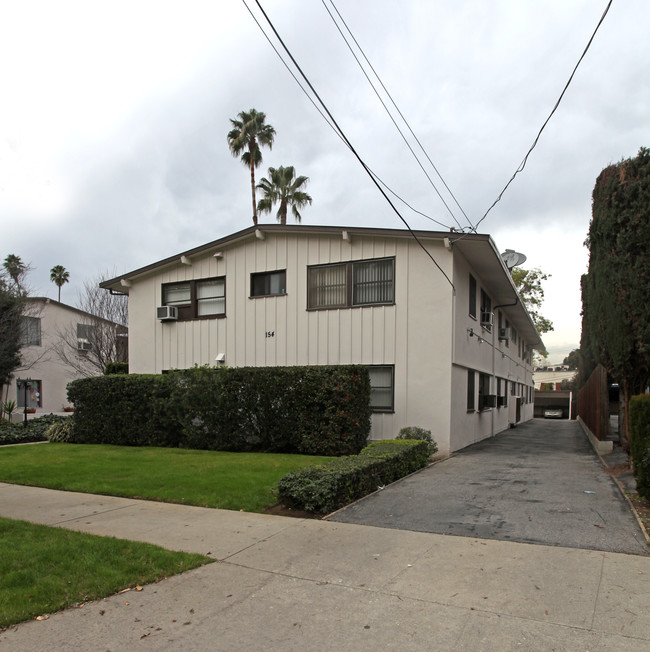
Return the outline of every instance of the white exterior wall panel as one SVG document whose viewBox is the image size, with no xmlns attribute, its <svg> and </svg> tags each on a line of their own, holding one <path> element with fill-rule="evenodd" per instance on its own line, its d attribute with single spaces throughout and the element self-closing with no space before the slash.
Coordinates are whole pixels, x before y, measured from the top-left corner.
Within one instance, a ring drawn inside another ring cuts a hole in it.
<svg viewBox="0 0 650 652">
<path fill-rule="evenodd" d="M 130 291 L 131 330 L 130 365 L 131 373 L 159 373 L 167 369 L 216 364 L 215 357 L 223 352 L 227 366 L 382 364 L 395 366 L 395 413 L 373 413 L 371 439 L 393 438 L 404 425 L 415 425 L 431 429 L 442 451 L 449 449 L 452 329 L 449 318 L 452 308 L 452 291 L 447 281 L 411 238 L 353 237 L 350 243 L 334 235 L 266 234 L 264 240 L 253 238 L 222 248 L 222 258 L 214 259 L 212 250 L 192 260 L 192 265 L 174 264 L 134 283 Z M 395 256 L 395 305 L 373 306 L 307 311 L 307 265 Z M 223 275 L 226 279 L 226 317 L 162 323 L 156 319 L 155 308 L 162 303 L 161 284 Z M 250 273 L 286 269 L 286 295 L 250 298 Z M 437 241 L 426 243 L 448 275 L 452 274 L 452 255 Z"/>
<path fill-rule="evenodd" d="M 515 383 L 519 395 L 519 386 L 532 387 L 532 365 L 518 355 L 518 345 L 498 340 L 498 312 L 502 311 L 504 319 L 508 318 L 508 306 L 496 307 L 493 301 L 492 309 L 495 313 L 494 324 L 491 330 L 480 326 L 480 290 L 484 289 L 489 295 L 490 291 L 482 282 L 481 278 L 462 255 L 457 254 L 454 259 L 454 279 L 457 291 L 454 313 L 455 337 L 452 380 L 452 386 L 456 388 L 452 399 L 453 429 L 456 439 L 454 448 L 458 449 L 499 433 L 516 423 L 516 397 L 511 394 L 511 383 Z M 497 379 L 502 379 L 502 394 L 504 390 L 504 380 L 508 381 L 508 406 L 471 411 L 467 411 L 467 378 L 468 370 L 476 371 L 476 401 L 478 396 L 478 373 L 488 374 L 491 379 L 490 393 L 497 394 Z M 469 313 L 469 274 L 477 280 L 477 317 L 473 318 Z M 527 392 L 524 388 L 520 410 L 519 423 L 533 417 L 533 402 L 523 403 Z"/>
</svg>

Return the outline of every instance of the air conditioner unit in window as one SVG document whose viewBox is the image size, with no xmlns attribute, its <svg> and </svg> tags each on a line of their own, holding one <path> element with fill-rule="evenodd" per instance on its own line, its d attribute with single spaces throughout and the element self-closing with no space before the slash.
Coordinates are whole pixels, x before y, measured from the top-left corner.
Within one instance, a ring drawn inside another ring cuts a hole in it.
<svg viewBox="0 0 650 652">
<path fill-rule="evenodd" d="M 78 351 L 89 351 L 92 349 L 92 345 L 87 339 L 79 338 L 78 341 Z"/>
<path fill-rule="evenodd" d="M 500 328 L 499 331 L 499 335 L 498 339 L 501 340 L 509 341 L 511 336 L 510 332 L 510 328 Z"/>
<path fill-rule="evenodd" d="M 488 408 L 492 408 L 497 407 L 497 396 L 495 395 L 485 395 L 483 403 L 484 407 Z"/>
<path fill-rule="evenodd" d="M 172 321 L 178 319 L 178 308 L 175 306 L 160 306 L 156 308 L 156 316 L 158 320 L 165 321 Z"/>
<path fill-rule="evenodd" d="M 492 312 L 481 312 L 481 326 L 488 328 L 491 328 L 493 324 L 493 316 L 494 316 Z"/>
<path fill-rule="evenodd" d="M 505 396 L 498 396 L 497 399 L 497 406 L 499 407 L 503 407 L 507 405 L 507 397 Z"/>
</svg>

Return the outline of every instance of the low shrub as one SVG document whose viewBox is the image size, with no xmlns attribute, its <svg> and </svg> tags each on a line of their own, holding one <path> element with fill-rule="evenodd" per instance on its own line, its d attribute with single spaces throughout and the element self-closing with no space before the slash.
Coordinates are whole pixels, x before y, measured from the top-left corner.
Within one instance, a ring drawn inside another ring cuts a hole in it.
<svg viewBox="0 0 650 652">
<path fill-rule="evenodd" d="M 405 441 L 388 440 L 374 443 L 363 449 L 359 455 L 344 457 L 323 464 L 306 467 L 293 472 L 283 477 L 278 484 L 279 500 L 288 507 L 319 513 L 329 513 L 345 505 L 374 491 L 378 488 L 425 466 L 429 458 L 427 442 L 421 441 Z"/>
<path fill-rule="evenodd" d="M 438 449 L 436 442 L 432 438 L 431 431 L 417 426 L 408 426 L 401 429 L 396 439 L 421 440 L 427 441 L 429 444 L 429 454 L 430 456 L 436 453 Z"/>
<path fill-rule="evenodd" d="M 58 423 L 55 423 L 49 427 L 46 433 L 46 437 L 50 442 L 65 443 L 75 443 L 74 432 L 74 422 L 73 418 L 69 418 Z"/>
<path fill-rule="evenodd" d="M 26 427 L 23 423 L 14 423 L 2 422 L 0 425 L 0 445 L 35 442 L 48 440 L 46 434 L 51 425 L 67 420 L 70 417 L 58 416 L 51 414 L 28 420 Z"/>
<path fill-rule="evenodd" d="M 638 492 L 642 496 L 650 500 L 650 395 L 633 396 L 630 400 L 630 450 Z"/>
<path fill-rule="evenodd" d="M 107 362 L 104 369 L 104 375 L 119 374 L 129 374 L 128 362 Z"/>
<path fill-rule="evenodd" d="M 384 484 L 392 482 L 413 472 L 427 465 L 430 457 L 430 443 L 422 440 L 411 439 L 377 441 L 372 443 L 361 451 L 360 456 L 371 457 L 385 461 L 382 473 Z"/>
</svg>

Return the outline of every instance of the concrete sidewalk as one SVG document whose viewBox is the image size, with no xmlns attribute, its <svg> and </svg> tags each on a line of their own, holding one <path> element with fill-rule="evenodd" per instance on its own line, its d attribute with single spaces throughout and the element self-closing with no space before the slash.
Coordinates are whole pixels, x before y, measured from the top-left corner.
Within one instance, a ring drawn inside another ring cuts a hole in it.
<svg viewBox="0 0 650 652">
<path fill-rule="evenodd" d="M 12 650 L 221 650 L 244 649 L 294 650 L 602 650 L 650 650 L 650 558 L 631 555 L 506 542 L 218 510 L 0 484 L 0 516 L 158 544 L 168 548 L 208 554 L 219 562 L 151 585 L 50 616 L 48 620 L 28 622 L 0 633 L 0 647 Z"/>
</svg>

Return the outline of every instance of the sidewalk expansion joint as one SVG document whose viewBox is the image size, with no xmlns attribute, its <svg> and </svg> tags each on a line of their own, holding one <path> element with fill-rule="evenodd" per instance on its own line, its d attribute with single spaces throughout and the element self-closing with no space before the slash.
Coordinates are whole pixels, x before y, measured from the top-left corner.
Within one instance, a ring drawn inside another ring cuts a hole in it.
<svg viewBox="0 0 650 652">
<path fill-rule="evenodd" d="M 71 518 L 55 522 L 53 525 L 60 525 L 64 523 L 68 523 L 82 519 L 105 514 L 133 507 L 138 504 L 133 502 L 133 504 L 101 510 Z"/>
</svg>

